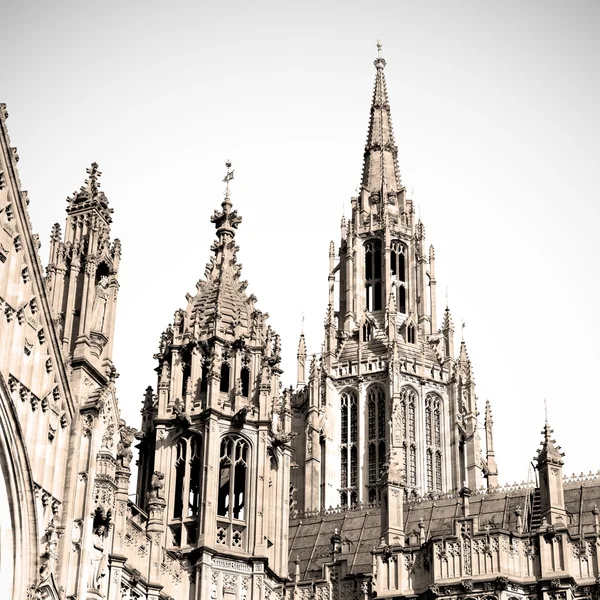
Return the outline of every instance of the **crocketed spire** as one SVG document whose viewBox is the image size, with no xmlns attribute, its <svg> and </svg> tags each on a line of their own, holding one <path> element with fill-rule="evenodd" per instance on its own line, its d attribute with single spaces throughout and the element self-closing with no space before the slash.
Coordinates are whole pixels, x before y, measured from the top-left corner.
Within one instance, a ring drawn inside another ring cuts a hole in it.
<svg viewBox="0 0 600 600">
<path fill-rule="evenodd" d="M 397 159 L 397 147 L 394 140 L 390 110 L 384 74 L 386 62 L 381 56 L 381 44 L 378 43 L 378 57 L 374 62 L 376 69 L 376 76 L 372 102 L 368 134 L 364 157 L 362 180 L 362 185 L 370 194 L 396 192 L 401 188 L 401 183 Z"/>
</svg>

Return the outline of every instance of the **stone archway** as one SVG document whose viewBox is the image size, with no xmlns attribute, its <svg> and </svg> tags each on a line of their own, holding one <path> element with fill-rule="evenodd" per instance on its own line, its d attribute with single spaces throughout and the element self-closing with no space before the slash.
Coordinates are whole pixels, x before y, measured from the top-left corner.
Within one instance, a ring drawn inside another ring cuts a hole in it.
<svg viewBox="0 0 600 600">
<path fill-rule="evenodd" d="M 38 564 L 38 548 L 35 504 L 30 466 L 22 432 L 14 405 L 4 378 L 0 374 L 0 579 L 3 583 L 3 597 L 16 600 L 26 598 L 28 588 L 36 583 Z"/>
</svg>

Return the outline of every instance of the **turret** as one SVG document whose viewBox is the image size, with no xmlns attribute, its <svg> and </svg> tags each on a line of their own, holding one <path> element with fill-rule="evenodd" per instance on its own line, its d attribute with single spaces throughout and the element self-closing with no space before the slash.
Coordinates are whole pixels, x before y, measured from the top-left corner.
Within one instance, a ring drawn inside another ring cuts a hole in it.
<svg viewBox="0 0 600 600">
<path fill-rule="evenodd" d="M 568 521 L 565 504 L 562 469 L 564 463 L 562 459 L 564 454 L 552 436 L 553 431 L 547 421 L 542 432 L 543 440 L 536 459 L 539 476 L 541 511 L 541 518 L 551 525 L 567 526 Z"/>
<path fill-rule="evenodd" d="M 194 551 L 200 557 L 204 550 L 237 562 L 237 571 L 253 570 L 252 563 L 267 564 L 275 579 L 287 577 L 287 533 L 289 513 L 291 435 L 291 402 L 289 389 L 280 394 L 281 341 L 277 333 L 266 322 L 269 315 L 257 309 L 255 296 L 246 294 L 247 281 L 240 281 L 241 266 L 237 261 L 236 231 L 242 220 L 232 207 L 230 185 L 234 173 L 227 162 L 225 198 L 210 220 L 215 224 L 217 238 L 211 248 L 213 254 L 205 270 L 205 277 L 196 284 L 196 294 L 187 294 L 187 308 L 175 310 L 173 321 L 162 334 L 157 355 L 158 394 L 154 401 L 151 389 L 147 391 L 144 403 L 144 439 L 141 444 L 138 493 L 150 511 L 151 490 L 147 488 L 155 472 L 163 474 L 166 505 L 165 515 L 155 531 L 167 549 L 174 551 Z M 210 578 L 203 577 L 202 565 L 198 563 L 199 598 L 210 597 Z M 302 343 L 298 355 L 307 354 Z M 299 379 L 304 379 L 303 368 L 299 368 Z"/>
<path fill-rule="evenodd" d="M 118 272 L 121 254 L 121 246 L 119 240 L 110 241 L 110 231 L 112 210 L 104 193 L 100 189 L 100 172 L 96 163 L 91 164 L 85 184 L 68 199 L 67 220 L 63 239 L 58 223 L 53 226 L 51 234 L 49 263 L 47 269 L 46 285 L 59 337 L 65 354 L 70 357 L 73 367 L 85 364 L 87 373 L 100 385 L 105 384 L 110 378 L 114 369 L 112 365 L 112 354 L 118 287 Z"/>
</svg>

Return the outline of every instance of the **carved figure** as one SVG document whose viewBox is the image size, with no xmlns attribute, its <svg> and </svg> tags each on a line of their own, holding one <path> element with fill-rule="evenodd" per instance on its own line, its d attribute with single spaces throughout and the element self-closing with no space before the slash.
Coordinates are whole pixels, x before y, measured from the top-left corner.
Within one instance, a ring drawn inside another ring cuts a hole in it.
<svg viewBox="0 0 600 600">
<path fill-rule="evenodd" d="M 138 433 L 134 428 L 122 425 L 119 429 L 120 440 L 117 445 L 117 463 L 123 468 L 129 468 L 133 455 L 131 448 L 134 439 Z"/>
<path fill-rule="evenodd" d="M 88 582 L 88 588 L 93 589 L 100 589 L 101 585 L 101 579 L 105 574 L 106 564 L 105 541 L 105 536 L 106 530 L 105 526 L 102 524 L 97 526 L 94 530 L 92 538 L 92 551 L 90 561 L 90 570 Z"/>
<path fill-rule="evenodd" d="M 92 309 L 91 330 L 95 331 L 102 332 L 104 324 L 106 312 L 107 302 L 109 294 L 109 278 L 103 275 L 96 286 L 94 302 L 93 301 Z"/>
<path fill-rule="evenodd" d="M 150 485 L 150 489 L 148 493 L 148 499 L 158 499 L 160 490 L 164 488 L 164 474 L 158 471 L 154 471 L 151 481 Z"/>
</svg>

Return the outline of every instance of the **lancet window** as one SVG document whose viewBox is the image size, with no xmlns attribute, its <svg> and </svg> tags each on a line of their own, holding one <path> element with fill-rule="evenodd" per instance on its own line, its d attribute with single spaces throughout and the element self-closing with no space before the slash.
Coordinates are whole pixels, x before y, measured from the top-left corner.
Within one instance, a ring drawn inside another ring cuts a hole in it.
<svg viewBox="0 0 600 600">
<path fill-rule="evenodd" d="M 224 361 L 221 365 L 220 376 L 220 392 L 226 393 L 230 391 L 230 372 L 231 372 L 229 363 Z"/>
<path fill-rule="evenodd" d="M 396 307 L 400 313 L 407 313 L 406 298 L 407 298 L 406 277 L 406 247 L 397 240 L 391 242 L 390 253 L 390 277 L 393 287 L 395 287 L 396 301 Z"/>
<path fill-rule="evenodd" d="M 368 418 L 368 472 L 369 502 L 377 501 L 377 482 L 381 476 L 384 465 L 386 461 L 386 412 L 385 393 L 382 387 L 378 386 L 370 386 L 367 396 Z"/>
<path fill-rule="evenodd" d="M 382 310 L 382 247 L 381 240 L 375 239 L 366 242 L 364 246 L 365 256 L 365 281 L 366 303 L 366 309 L 370 311 Z"/>
<path fill-rule="evenodd" d="M 247 474 L 249 462 L 249 446 L 247 441 L 240 437 L 227 435 L 222 439 L 220 449 L 218 502 L 217 507 L 217 544 L 241 548 L 245 547 L 245 524 L 247 508 L 247 487 L 248 481 Z"/>
<path fill-rule="evenodd" d="M 358 440 L 358 404 L 356 391 L 351 390 L 343 392 L 341 396 L 341 438 L 340 455 L 341 463 L 340 467 L 341 479 L 340 493 L 342 506 L 355 505 L 358 501 L 358 450 L 357 446 Z"/>
<path fill-rule="evenodd" d="M 400 406 L 402 422 L 401 431 L 402 429 L 403 445 L 405 482 L 409 486 L 416 487 L 417 483 L 417 445 L 416 440 L 417 412 L 417 394 L 412 388 L 404 387 L 401 392 L 401 397 Z"/>
<path fill-rule="evenodd" d="M 175 473 L 173 495 L 174 499 L 171 523 L 172 542 L 174 546 L 182 546 L 194 544 L 197 538 L 198 526 L 198 518 L 200 510 L 200 497 L 202 470 L 202 438 L 196 434 L 191 436 L 181 438 L 175 446 L 174 467 Z"/>
<path fill-rule="evenodd" d="M 427 487 L 428 491 L 434 490 L 441 491 L 443 487 L 442 476 L 441 428 L 441 400 L 436 394 L 428 394 L 425 399 L 426 467 L 427 465 Z"/>
</svg>

